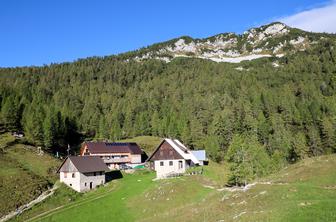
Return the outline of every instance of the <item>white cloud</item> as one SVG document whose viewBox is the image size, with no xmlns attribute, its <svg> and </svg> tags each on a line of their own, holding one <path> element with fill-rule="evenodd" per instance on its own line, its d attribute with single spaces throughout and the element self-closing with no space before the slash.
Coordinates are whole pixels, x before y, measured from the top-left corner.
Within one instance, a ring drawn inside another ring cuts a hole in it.
<svg viewBox="0 0 336 222">
<path fill-rule="evenodd" d="M 336 33 L 336 2 L 335 0 L 324 6 L 323 7 L 315 8 L 308 10 L 289 16 L 281 18 L 280 21 L 292 27 L 294 27 L 308 31 L 317 32 L 321 32 Z"/>
</svg>

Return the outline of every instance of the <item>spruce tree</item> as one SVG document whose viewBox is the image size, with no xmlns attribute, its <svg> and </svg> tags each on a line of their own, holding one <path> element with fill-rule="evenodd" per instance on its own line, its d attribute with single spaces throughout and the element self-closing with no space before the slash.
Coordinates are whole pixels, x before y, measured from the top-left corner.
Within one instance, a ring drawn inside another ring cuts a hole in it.
<svg viewBox="0 0 336 222">
<path fill-rule="evenodd" d="M 57 133 L 57 126 L 56 122 L 55 117 L 53 114 L 53 110 L 49 110 L 51 111 L 47 112 L 46 116 L 43 122 L 43 134 L 44 146 L 48 148 L 49 148 L 55 145 L 56 141 Z"/>
<path fill-rule="evenodd" d="M 14 96 L 8 96 L 4 101 L 3 105 L 1 109 L 1 115 L 2 121 L 7 129 L 10 130 L 15 130 L 19 128 L 20 119 L 19 118 L 19 108 Z"/>
</svg>

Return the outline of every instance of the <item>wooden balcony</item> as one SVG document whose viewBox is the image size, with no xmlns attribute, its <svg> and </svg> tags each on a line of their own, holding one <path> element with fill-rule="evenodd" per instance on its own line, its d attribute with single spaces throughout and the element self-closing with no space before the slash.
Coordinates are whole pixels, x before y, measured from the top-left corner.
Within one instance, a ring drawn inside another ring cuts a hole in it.
<svg viewBox="0 0 336 222">
<path fill-rule="evenodd" d="M 116 163 L 126 163 L 131 162 L 131 159 L 127 157 L 125 158 L 114 158 L 106 159 L 108 158 L 103 158 L 104 163 L 109 163 L 107 164 Z"/>
</svg>

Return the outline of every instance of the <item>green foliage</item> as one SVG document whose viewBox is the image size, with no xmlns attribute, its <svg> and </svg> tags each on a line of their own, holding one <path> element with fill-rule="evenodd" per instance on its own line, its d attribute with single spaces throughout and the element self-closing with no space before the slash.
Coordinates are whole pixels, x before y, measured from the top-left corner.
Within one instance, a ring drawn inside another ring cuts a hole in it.
<svg viewBox="0 0 336 222">
<path fill-rule="evenodd" d="M 246 184 L 255 178 L 265 175 L 272 170 L 271 161 L 269 157 L 266 152 L 265 148 L 260 144 L 255 136 L 235 135 L 230 145 L 226 156 L 226 160 L 230 163 L 231 176 L 229 182 L 229 183 L 237 185 Z"/>
<path fill-rule="evenodd" d="M 56 144 L 57 131 L 58 127 L 56 126 L 60 123 L 57 123 L 57 119 L 56 119 L 54 114 L 54 110 L 49 110 L 51 111 L 47 112 L 45 119 L 43 123 L 43 131 L 44 145 L 49 148 L 50 147 L 51 147 Z"/>
<path fill-rule="evenodd" d="M 20 119 L 21 111 L 19 107 L 19 103 L 17 98 L 14 97 L 14 95 L 7 97 L 4 99 L 3 104 L 1 107 L 1 119 L 6 128 L 10 130 L 14 130 L 19 129 L 20 125 Z"/>
<path fill-rule="evenodd" d="M 101 58 L 96 57 L 84 59 L 71 63 L 56 64 L 40 67 L 4 68 L 0 69 L 1 120 L 0 124 L 7 130 L 24 129 L 28 142 L 55 150 L 59 148 L 64 151 L 68 143 L 73 144 L 78 140 L 78 135 L 87 135 L 91 138 L 117 140 L 145 135 L 179 138 L 190 147 L 198 149 L 203 148 L 209 152 L 211 158 L 219 162 L 224 158 L 235 134 L 252 134 L 264 148 L 270 158 L 274 159 L 281 166 L 305 157 L 335 152 L 336 81 L 335 75 L 336 46 L 333 35 L 309 34 L 309 39 L 319 41 L 305 51 L 287 55 L 281 58 L 268 58 L 241 63 L 245 70 L 237 70 L 237 64 L 217 63 L 201 59 L 177 58 L 168 63 L 153 59 L 140 62 L 133 61 L 131 57 L 157 49 L 165 45 L 172 45 L 174 41 L 167 42 L 126 54 Z M 293 29 L 288 35 L 293 39 L 303 33 Z M 271 65 L 275 60 L 280 66 L 275 68 Z M 240 43 L 244 43 L 246 36 L 241 36 Z M 320 40 L 320 36 L 325 36 L 325 40 Z"/>
<path fill-rule="evenodd" d="M 35 103 L 34 103 L 29 106 L 29 108 L 25 109 L 23 123 L 26 136 L 27 139 L 30 143 L 35 144 L 39 146 L 43 145 L 44 142 L 43 133 L 44 135 L 43 128 L 44 111 L 42 107 L 42 106 Z"/>
<path fill-rule="evenodd" d="M 293 159 L 293 161 L 295 161 L 299 159 L 303 159 L 308 156 L 309 152 L 309 148 L 307 145 L 307 140 L 305 135 L 303 132 L 299 132 L 295 135 L 294 135 L 292 143 L 291 156 Z"/>
<path fill-rule="evenodd" d="M 207 155 L 213 160 L 217 162 L 220 162 L 223 158 L 223 152 L 222 152 L 218 138 L 219 137 L 213 136 L 209 136 L 205 139 L 204 143 L 207 148 Z"/>
<path fill-rule="evenodd" d="M 271 156 L 273 154 L 275 150 L 277 150 L 282 154 L 284 159 L 289 159 L 290 155 L 291 144 L 292 140 L 292 136 L 291 132 L 287 129 L 285 124 L 278 114 L 275 118 L 271 117 L 273 133 L 270 136 L 268 149 Z"/>
<path fill-rule="evenodd" d="M 98 134 L 95 135 L 99 137 L 97 138 L 103 138 L 101 139 L 108 138 L 109 138 L 109 128 L 108 124 L 107 124 L 104 116 L 101 116 L 99 122 L 99 129 Z"/>
<path fill-rule="evenodd" d="M 332 120 L 326 117 L 324 117 L 320 122 L 320 133 L 322 141 L 322 144 L 326 152 L 329 153 L 333 152 L 336 146 L 335 133 L 336 133 L 335 126 L 336 128 L 336 123 Z"/>
<path fill-rule="evenodd" d="M 227 149 L 232 138 L 234 131 L 234 118 L 233 113 L 229 110 L 224 110 L 224 111 L 215 115 L 211 124 L 209 127 L 209 134 L 213 136 L 213 140 L 217 143 L 218 143 L 218 148 L 223 151 L 225 152 Z"/>
</svg>

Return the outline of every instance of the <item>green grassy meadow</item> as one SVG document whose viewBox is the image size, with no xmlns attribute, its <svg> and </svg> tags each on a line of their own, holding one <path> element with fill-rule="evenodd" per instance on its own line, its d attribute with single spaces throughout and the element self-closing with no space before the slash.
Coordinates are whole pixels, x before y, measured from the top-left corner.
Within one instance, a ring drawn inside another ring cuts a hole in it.
<svg viewBox="0 0 336 222">
<path fill-rule="evenodd" d="M 63 185 L 54 196 L 39 204 L 12 221 L 129 221 L 336 221 L 336 174 L 335 170 L 336 164 L 336 155 L 330 155 L 305 160 L 289 167 L 273 175 L 258 181 L 256 185 L 245 191 L 232 192 L 227 190 L 216 189 L 223 187 L 225 178 L 227 178 L 228 171 L 219 171 L 220 165 L 213 163 L 205 167 L 204 174 L 170 179 L 153 181 L 155 173 L 144 170 L 131 174 L 124 174 L 123 178 L 113 181 L 94 191 L 82 194 L 78 194 Z"/>
<path fill-rule="evenodd" d="M 204 174 L 188 176 L 163 180 L 153 180 L 156 173 L 145 170 L 139 170 L 132 174 L 123 173 L 123 178 L 114 180 L 93 191 L 85 193 L 77 193 L 63 184 L 56 190 L 54 195 L 14 218 L 11 221 L 138 221 L 336 221 L 336 155 L 327 155 L 314 158 L 310 158 L 289 166 L 278 172 L 265 178 L 259 179 L 254 186 L 245 191 L 231 191 L 224 187 L 227 182 L 229 174 L 229 166 L 225 163 L 220 164 L 212 162 L 208 166 L 204 166 Z M 9 201 L 1 205 L 2 212 L 9 211 L 8 204 L 24 203 L 38 196 L 38 185 L 42 191 L 46 185 L 54 183 L 57 179 L 57 175 L 51 173 L 61 162 L 46 154 L 40 156 L 35 153 L 34 148 L 13 141 L 12 136 L 3 133 L 0 139 L 4 152 L 0 155 L 2 167 L 0 171 L 1 181 L 1 198 Z M 139 137 L 129 141 L 146 143 L 148 151 L 155 148 L 160 143 L 160 138 Z"/>
</svg>

